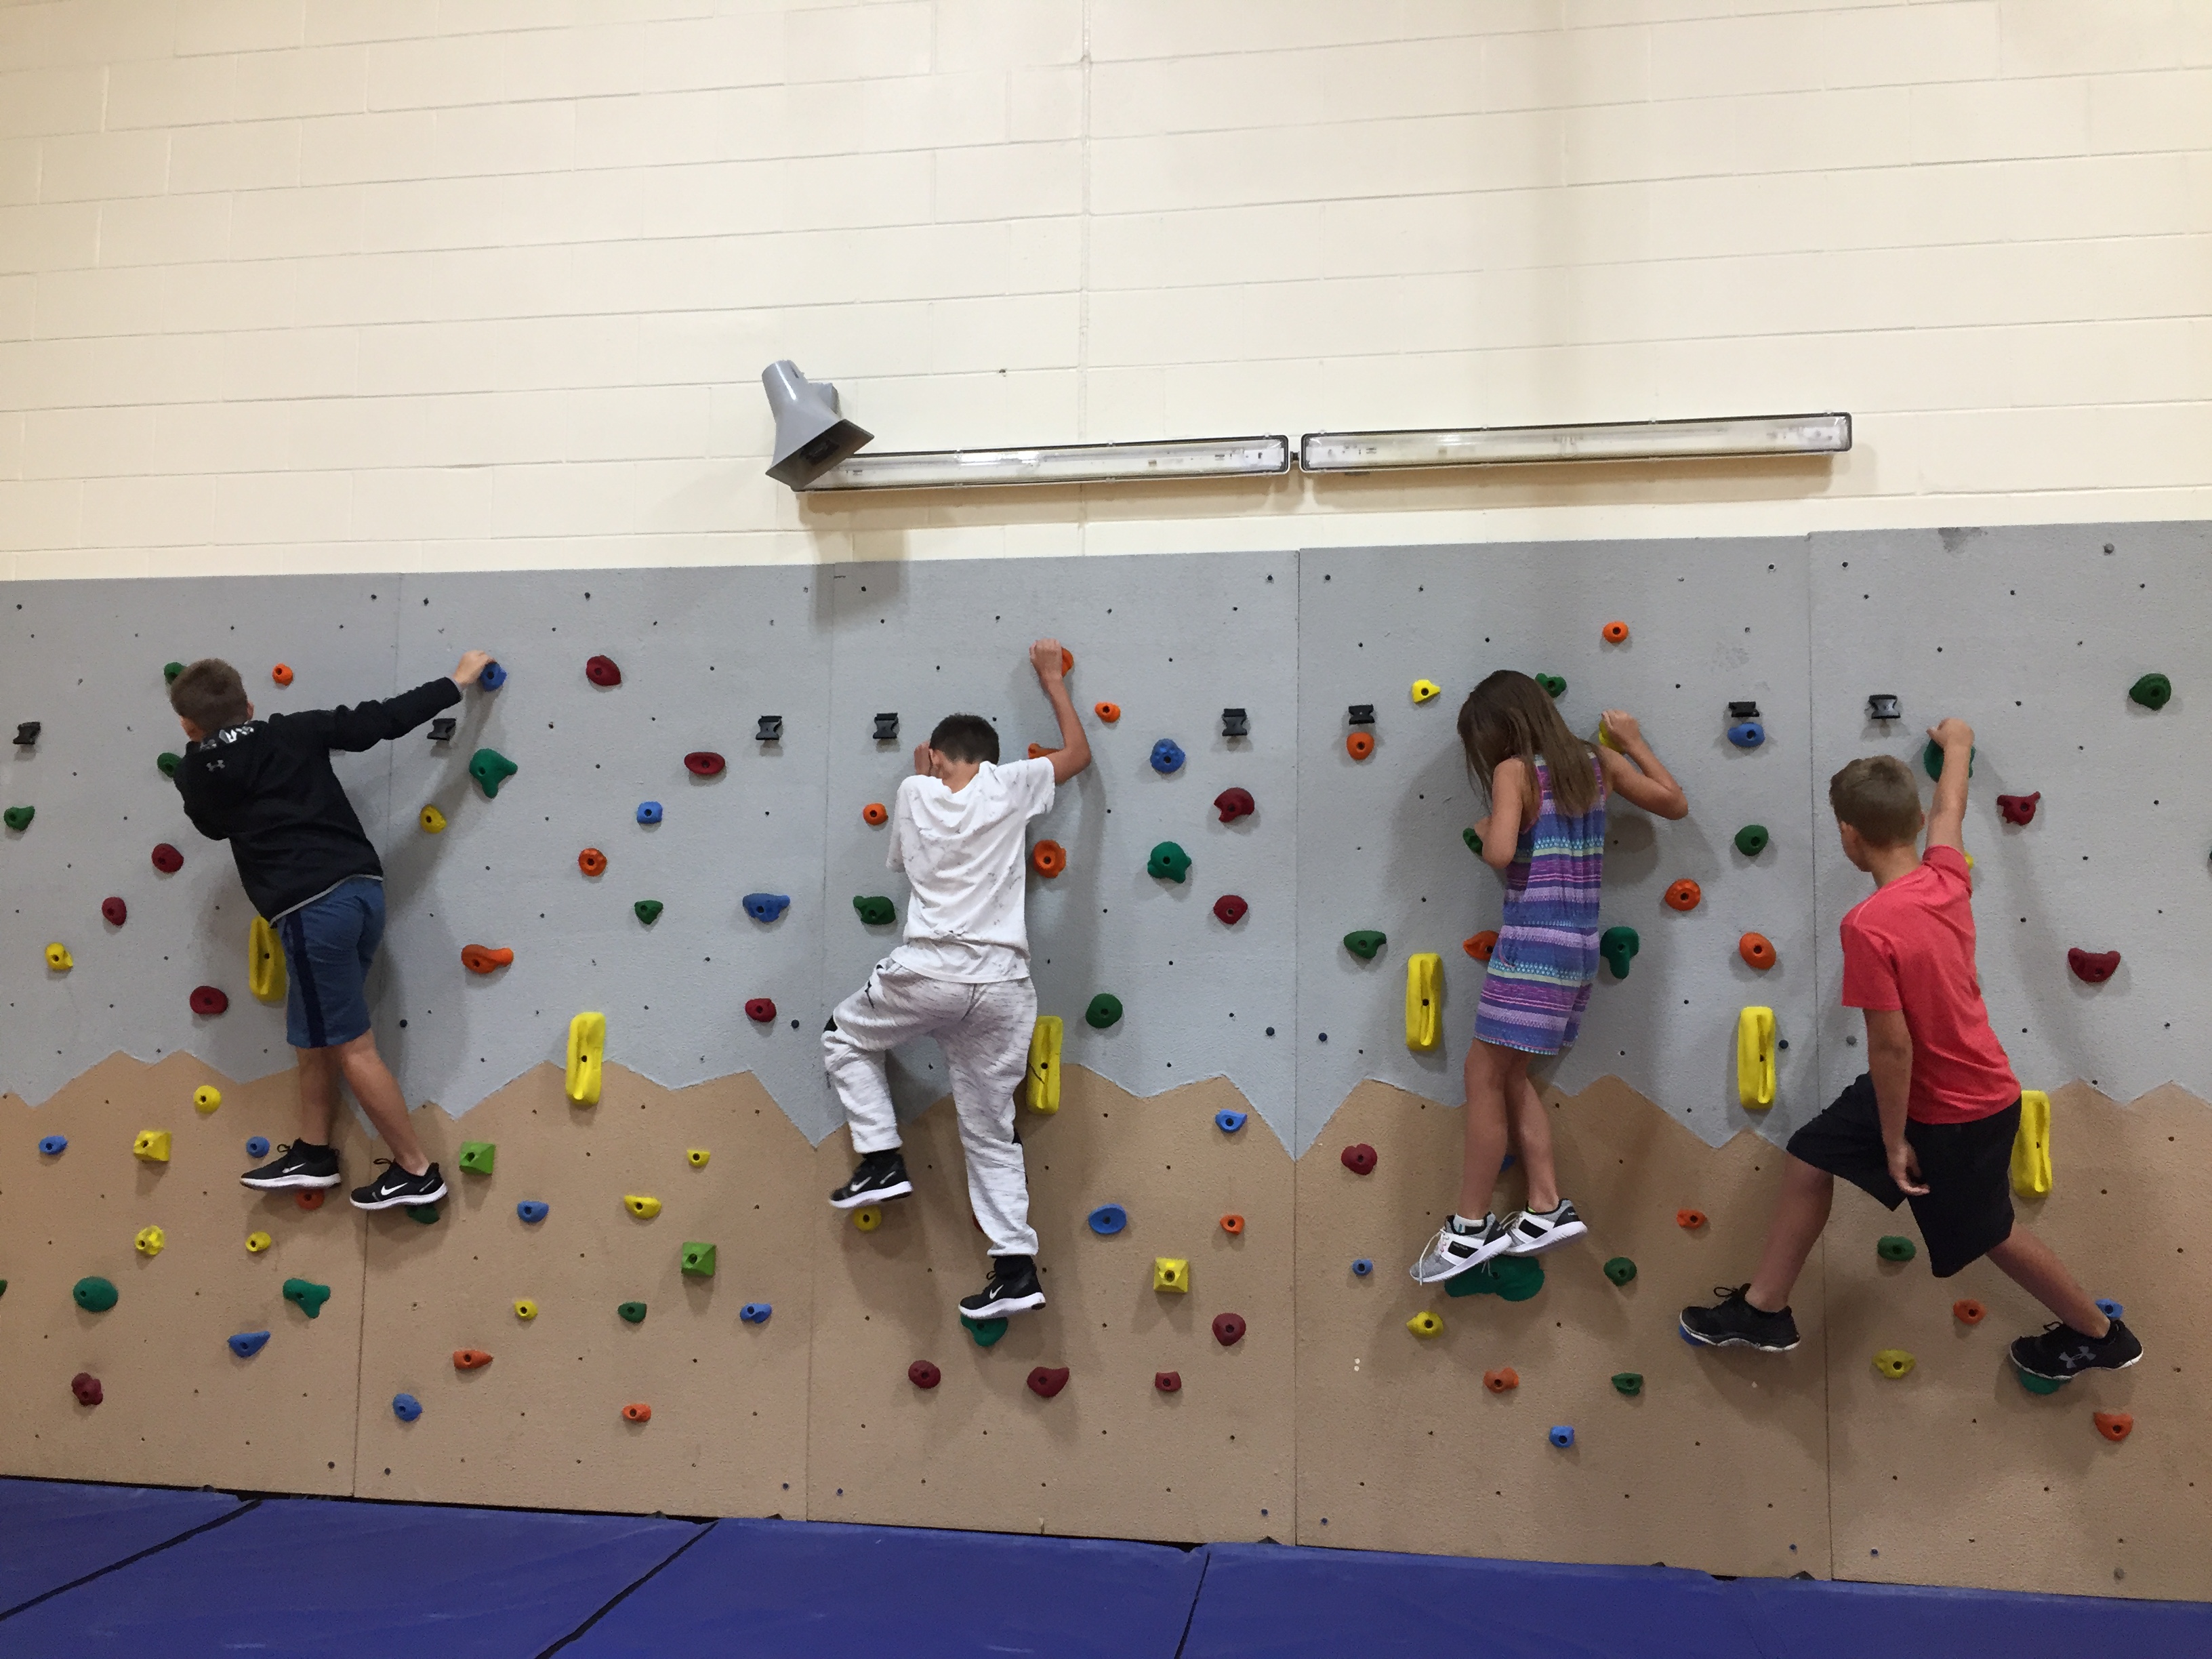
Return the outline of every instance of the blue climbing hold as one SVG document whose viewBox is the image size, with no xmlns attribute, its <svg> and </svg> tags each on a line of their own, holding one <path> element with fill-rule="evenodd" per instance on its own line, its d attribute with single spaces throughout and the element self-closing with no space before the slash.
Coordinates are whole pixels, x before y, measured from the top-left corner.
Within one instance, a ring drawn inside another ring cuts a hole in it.
<svg viewBox="0 0 2212 1659">
<path fill-rule="evenodd" d="M 764 1324 L 771 1316 L 773 1305 L 763 1303 L 748 1303 L 740 1309 L 739 1316 L 742 1322 L 755 1324 Z"/>
<path fill-rule="evenodd" d="M 1364 1278 L 1370 1276 L 1373 1271 L 1373 1262 L 1370 1259 L 1362 1258 L 1355 1260 L 1352 1265 L 1352 1271 L 1356 1277 Z"/>
<path fill-rule="evenodd" d="M 660 802 L 651 800 L 641 802 L 636 810 L 635 817 L 637 823 L 647 825 L 656 824 L 663 821 L 663 807 Z"/>
<path fill-rule="evenodd" d="M 2096 1305 L 2109 1319 L 2118 1320 L 2124 1316 L 2124 1305 L 2112 1298 L 2096 1298 Z"/>
<path fill-rule="evenodd" d="M 1182 769 L 1186 758 L 1184 752 L 1173 740 L 1164 738 L 1155 743 L 1151 752 L 1150 763 L 1155 771 L 1164 775 L 1170 775 Z"/>
<path fill-rule="evenodd" d="M 258 1159 L 266 1158 L 270 1151 L 270 1142 L 264 1137 L 257 1135 L 249 1138 L 246 1145 L 246 1152 L 249 1158 Z"/>
<path fill-rule="evenodd" d="M 523 1222 L 533 1224 L 543 1221 L 549 1212 L 549 1204 L 541 1200 L 523 1200 L 517 1203 L 517 1214 Z"/>
<path fill-rule="evenodd" d="M 497 690 L 507 679 L 507 672 L 496 659 L 487 663 L 481 672 L 479 682 L 485 690 Z"/>
<path fill-rule="evenodd" d="M 1547 1437 L 1553 1446 L 1562 1449 L 1571 1448 L 1575 1443 L 1575 1430 L 1570 1425 L 1554 1425 L 1549 1430 Z"/>
<path fill-rule="evenodd" d="M 1224 1109 L 1216 1113 L 1214 1119 L 1217 1127 L 1225 1133 L 1234 1133 L 1243 1127 L 1248 1118 L 1248 1114 Z"/>
<path fill-rule="evenodd" d="M 1125 1209 L 1118 1204 L 1106 1204 L 1095 1208 L 1087 1217 L 1087 1223 L 1095 1234 L 1103 1237 L 1117 1234 L 1127 1226 L 1127 1218 Z"/>
<path fill-rule="evenodd" d="M 60 1135 L 51 1135 L 42 1138 L 38 1144 L 40 1153 L 46 1156 L 58 1156 L 66 1149 L 68 1143 L 67 1137 Z"/>
<path fill-rule="evenodd" d="M 749 916 L 757 922 L 773 922 L 781 915 L 791 902 L 787 896 L 765 893 L 754 893 L 744 896 L 742 901 L 743 907 Z"/>
<path fill-rule="evenodd" d="M 1739 748 L 1747 750 L 1758 747 L 1763 743 L 1765 736 L 1762 724 L 1754 720 L 1746 720 L 1729 726 L 1727 735 L 1729 742 Z"/>
<path fill-rule="evenodd" d="M 258 1353 L 270 1340 L 270 1333 L 267 1330 L 236 1334 L 228 1338 L 228 1344 L 233 1352 L 241 1358 L 249 1358 Z"/>
<path fill-rule="evenodd" d="M 391 1405 L 393 1413 L 401 1422 L 413 1422 L 422 1415 L 422 1408 L 419 1401 L 410 1394 L 400 1393 L 394 1396 Z"/>
</svg>

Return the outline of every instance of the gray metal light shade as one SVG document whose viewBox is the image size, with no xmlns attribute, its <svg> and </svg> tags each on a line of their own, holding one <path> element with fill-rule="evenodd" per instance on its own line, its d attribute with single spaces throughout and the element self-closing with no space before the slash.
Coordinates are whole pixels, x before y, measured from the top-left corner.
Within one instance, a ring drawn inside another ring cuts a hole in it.
<svg viewBox="0 0 2212 1659">
<path fill-rule="evenodd" d="M 874 435 L 840 415 L 835 386 L 811 383 L 790 360 L 779 360 L 763 371 L 762 379 L 775 424 L 775 448 L 768 475 L 797 491 L 858 451 Z"/>
</svg>

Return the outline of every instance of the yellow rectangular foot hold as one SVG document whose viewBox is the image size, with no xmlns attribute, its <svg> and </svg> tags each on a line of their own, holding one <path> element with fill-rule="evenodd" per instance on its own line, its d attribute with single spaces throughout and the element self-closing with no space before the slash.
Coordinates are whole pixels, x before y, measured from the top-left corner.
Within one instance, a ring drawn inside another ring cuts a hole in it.
<svg viewBox="0 0 2212 1659">
<path fill-rule="evenodd" d="M 1414 953 L 1408 957 L 1406 999 L 1406 1039 L 1408 1048 L 1420 1053 L 1436 1048 L 1441 1039 L 1442 958 L 1438 953 Z"/>
<path fill-rule="evenodd" d="M 1024 1101 L 1033 1110 L 1048 1115 L 1057 1113 L 1060 1104 L 1060 1062 L 1064 1027 L 1061 1017 L 1047 1015 L 1037 1018 L 1033 1030 L 1024 1087 Z"/>
<path fill-rule="evenodd" d="M 253 997 L 264 1004 L 279 1005 L 286 1001 L 288 988 L 286 961 L 280 940 L 265 920 L 257 915 L 252 921 L 249 949 L 249 988 Z"/>
<path fill-rule="evenodd" d="M 1775 1096 L 1776 1021 L 1771 1007 L 1747 1006 L 1740 1012 L 1736 1045 L 1739 1101 L 1747 1109 L 1764 1109 L 1772 1105 Z"/>
<path fill-rule="evenodd" d="M 2039 1091 L 2023 1091 L 2021 1097 L 2021 1115 L 2011 1158 L 2011 1181 L 2014 1192 L 2022 1198 L 2045 1195 L 2052 1189 L 2052 1176 L 2050 1154 L 2051 1104 L 2048 1094 Z"/>
<path fill-rule="evenodd" d="M 574 1017 L 569 1030 L 564 1092 L 572 1102 L 583 1105 L 596 1105 L 600 1099 L 606 1025 L 605 1014 L 591 1011 Z"/>
</svg>

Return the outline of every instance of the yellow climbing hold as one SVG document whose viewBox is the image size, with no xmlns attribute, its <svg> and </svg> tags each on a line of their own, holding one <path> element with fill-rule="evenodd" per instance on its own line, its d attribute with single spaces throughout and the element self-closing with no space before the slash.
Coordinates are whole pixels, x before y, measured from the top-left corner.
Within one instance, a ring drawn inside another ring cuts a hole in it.
<svg viewBox="0 0 2212 1659">
<path fill-rule="evenodd" d="M 515 1300 L 513 1309 L 518 1320 L 526 1322 L 532 1320 L 537 1316 L 538 1310 L 534 1301 L 526 1298 Z"/>
<path fill-rule="evenodd" d="M 1058 1112 L 1060 1103 L 1060 1061 L 1064 1027 L 1061 1016 L 1047 1015 L 1037 1018 L 1033 1029 L 1022 1094 L 1026 1104 L 1032 1109 L 1046 1115 Z"/>
<path fill-rule="evenodd" d="M 1413 953 L 1408 958 L 1405 1008 L 1407 1044 L 1411 1050 L 1425 1052 L 1437 1048 L 1441 1037 L 1442 958 L 1437 952 Z"/>
<path fill-rule="evenodd" d="M 270 1233 L 257 1231 L 248 1234 L 244 1243 L 249 1253 L 257 1255 L 269 1249 L 273 1241 Z"/>
<path fill-rule="evenodd" d="M 654 1196 L 629 1194 L 624 1196 L 623 1202 L 632 1214 L 641 1218 L 652 1218 L 659 1213 L 662 1207 L 661 1201 Z"/>
<path fill-rule="evenodd" d="M 1622 746 L 1611 730 L 1601 717 L 1594 741 L 1597 745 L 1618 751 L 1622 751 Z"/>
<path fill-rule="evenodd" d="M 441 833 L 447 827 L 447 820 L 441 810 L 434 805 L 426 805 L 418 815 L 418 821 L 423 831 L 431 834 Z"/>
<path fill-rule="evenodd" d="M 1898 1349 L 1884 1349 L 1877 1352 L 1873 1362 L 1876 1370 L 1891 1380 L 1900 1380 L 1913 1369 L 1916 1363 L 1914 1356 L 1908 1352 Z"/>
<path fill-rule="evenodd" d="M 1187 1293 L 1190 1287 L 1190 1269 L 1188 1259 L 1165 1258 L 1154 1259 L 1153 1288 L 1157 1291 Z"/>
<path fill-rule="evenodd" d="M 1425 1310 L 1411 1317 L 1407 1322 L 1407 1328 L 1417 1338 L 1430 1339 L 1440 1334 L 1443 1328 L 1443 1322 L 1439 1316 L 1433 1312 Z"/>
<path fill-rule="evenodd" d="M 1416 679 L 1411 686 L 1411 696 L 1413 702 L 1417 705 L 1425 703 L 1440 695 L 1441 688 L 1435 683 L 1425 678 Z"/>
<path fill-rule="evenodd" d="M 281 942 L 264 920 L 257 914 L 251 923 L 249 951 L 249 988 L 254 998 L 265 1004 L 280 1004 L 286 1000 L 287 987 L 286 963 Z"/>
<path fill-rule="evenodd" d="M 171 1136 L 168 1131 L 149 1129 L 139 1132 L 134 1139 L 132 1150 L 135 1157 L 143 1161 L 165 1163 L 171 1159 Z"/>
<path fill-rule="evenodd" d="M 869 1206 L 855 1210 L 853 1216 L 854 1228 L 863 1232 L 870 1232 L 876 1230 L 881 1224 L 883 1218 L 882 1211 L 878 1206 Z"/>
<path fill-rule="evenodd" d="M 1772 1105 L 1775 1095 L 1776 1023 L 1771 1007 L 1747 1006 L 1740 1011 L 1736 1047 L 1737 1077 L 1740 1104 L 1748 1109 L 1763 1109 Z"/>
<path fill-rule="evenodd" d="M 203 1085 L 194 1091 L 193 1103 L 197 1110 L 203 1115 L 211 1114 L 220 1108 L 223 1099 L 221 1091 L 212 1085 Z"/>
<path fill-rule="evenodd" d="M 693 1148 L 688 1150 L 686 1155 L 687 1161 L 693 1168 L 702 1168 L 707 1165 L 711 1156 L 710 1151 L 703 1148 Z"/>
<path fill-rule="evenodd" d="M 566 1096 L 576 1104 L 597 1105 L 601 1091 L 606 1023 L 604 1013 L 591 1012 L 580 1013 L 572 1019 L 568 1037 L 565 1085 Z"/>
<path fill-rule="evenodd" d="M 150 1225 L 140 1230 L 134 1237 L 134 1249 L 140 1254 L 149 1258 L 158 1255 L 166 1246 L 166 1238 L 162 1229 L 156 1225 Z"/>
<path fill-rule="evenodd" d="M 48 944 L 45 951 L 45 959 L 49 969 L 57 972 L 66 972 L 73 968 L 73 957 L 66 947 L 59 942 Z"/>
<path fill-rule="evenodd" d="M 2011 1181 L 2014 1192 L 2021 1197 L 2044 1196 L 2052 1189 L 2052 1175 L 2050 1154 L 2051 1104 L 2047 1092 L 2025 1090 L 2021 1097 L 2021 1114 L 2011 1158 Z"/>
</svg>

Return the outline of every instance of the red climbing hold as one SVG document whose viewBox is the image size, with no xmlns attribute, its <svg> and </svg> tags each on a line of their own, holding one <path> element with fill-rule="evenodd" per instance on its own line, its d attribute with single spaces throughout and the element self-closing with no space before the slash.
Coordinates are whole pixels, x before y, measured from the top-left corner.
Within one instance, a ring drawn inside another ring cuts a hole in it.
<svg viewBox="0 0 2212 1659">
<path fill-rule="evenodd" d="M 1233 787 L 1217 796 L 1212 804 L 1218 811 L 1220 823 L 1226 823 L 1251 814 L 1256 810 L 1254 798 L 1246 789 Z"/>
<path fill-rule="evenodd" d="M 2026 795 L 2000 794 L 1996 798 L 2001 814 L 2007 822 L 2014 825 L 2025 826 L 2031 823 L 2035 817 L 2041 793 L 2038 792 Z"/>
<path fill-rule="evenodd" d="M 1156 1372 L 1153 1382 L 1156 1390 L 1164 1393 L 1175 1393 L 1180 1391 L 1182 1385 L 1179 1372 L 1171 1370 Z"/>
<path fill-rule="evenodd" d="M 1463 942 L 1463 948 L 1467 954 L 1476 960 L 1486 962 L 1492 959 L 1498 942 L 1498 935 L 1495 930 L 1483 930 Z"/>
<path fill-rule="evenodd" d="M 1224 1347 L 1233 1346 L 1243 1339 L 1246 1333 L 1246 1322 L 1241 1316 L 1232 1313 L 1224 1313 L 1215 1316 L 1212 1322 L 1212 1329 L 1216 1341 Z"/>
<path fill-rule="evenodd" d="M 2130 1413 L 2098 1411 L 2093 1413 L 2093 1419 L 2099 1432 L 2109 1441 L 2118 1443 L 2125 1439 L 2132 1431 L 2134 1421 Z"/>
<path fill-rule="evenodd" d="M 118 896 L 111 896 L 102 901 L 100 908 L 103 917 L 110 925 L 119 927 L 125 924 L 127 920 L 128 911 L 125 901 Z"/>
<path fill-rule="evenodd" d="M 1687 1230 L 1696 1230 L 1705 1225 L 1707 1218 L 1703 1212 L 1692 1208 L 1685 1208 L 1677 1211 L 1675 1218 L 1677 1226 Z"/>
<path fill-rule="evenodd" d="M 491 1363 L 493 1356 L 483 1351 L 473 1349 L 455 1350 L 451 1357 L 456 1370 L 471 1370 L 479 1369 Z"/>
<path fill-rule="evenodd" d="M 1954 1304 L 1952 1310 L 1954 1316 L 1959 1322 L 1970 1327 L 1978 1326 L 1986 1316 L 1986 1310 L 1982 1303 L 1972 1298 L 1962 1298 Z"/>
<path fill-rule="evenodd" d="M 927 1360 L 917 1360 L 909 1364 L 907 1375 L 911 1384 L 923 1389 L 933 1389 L 940 1384 L 941 1377 L 940 1369 Z"/>
<path fill-rule="evenodd" d="M 311 1212 L 318 1210 L 322 1206 L 325 1198 L 325 1190 L 321 1188 L 305 1188 L 298 1191 L 295 1195 L 296 1206 L 303 1211 Z"/>
<path fill-rule="evenodd" d="M 725 759 L 720 754 L 711 751 L 692 751 L 684 757 L 684 765 L 695 776 L 711 777 L 720 775 L 725 769 Z"/>
<path fill-rule="evenodd" d="M 70 1387 L 78 1404 L 92 1407 L 103 1402 L 104 1394 L 100 1380 L 88 1372 L 81 1372 L 75 1375 L 70 1381 Z"/>
<path fill-rule="evenodd" d="M 2121 963 L 2121 955 L 2118 951 L 2092 952 L 2072 947 L 2068 952 L 2069 967 L 2078 978 L 2089 984 L 2101 984 L 2109 979 Z"/>
<path fill-rule="evenodd" d="M 650 1421 L 653 1414 L 650 1405 L 641 1402 L 628 1404 L 622 1410 L 622 1415 L 626 1421 L 634 1424 L 644 1424 Z"/>
<path fill-rule="evenodd" d="M 1377 1164 L 1377 1154 L 1371 1146 L 1363 1143 L 1346 1146 L 1340 1154 L 1340 1160 L 1344 1166 L 1358 1175 L 1364 1176 L 1372 1171 Z"/>
<path fill-rule="evenodd" d="M 158 871 L 166 874 L 173 874 L 182 867 L 183 859 L 178 849 L 170 844 L 165 842 L 155 845 L 151 855 L 153 866 Z"/>
<path fill-rule="evenodd" d="M 621 684 L 623 678 L 618 666 L 611 659 L 602 654 L 595 654 L 587 659 L 585 667 L 586 677 L 592 684 L 603 687 L 612 687 Z"/>
<path fill-rule="evenodd" d="M 217 988 L 204 985 L 194 988 L 190 994 L 190 1007 L 195 1015 L 210 1017 L 220 1015 L 227 1010 L 228 1004 L 228 994 Z"/>
<path fill-rule="evenodd" d="M 495 948 L 473 944 L 464 946 L 461 954 L 462 963 L 468 971 L 479 975 L 489 975 L 501 967 L 512 964 L 514 959 L 513 949 L 504 947 Z"/>
<path fill-rule="evenodd" d="M 1502 1393 L 1517 1388 L 1519 1380 L 1516 1371 L 1510 1367 L 1485 1371 L 1482 1380 L 1485 1387 L 1492 1393 Z"/>
<path fill-rule="evenodd" d="M 763 1024 L 773 1023 L 776 1018 L 778 1009 L 771 999 L 763 997 L 750 999 L 744 1003 L 744 1011 L 748 1018 Z"/>
<path fill-rule="evenodd" d="M 1056 1395 L 1066 1384 L 1070 1373 L 1067 1368 L 1048 1368 L 1041 1365 L 1032 1369 L 1025 1380 L 1030 1389 L 1041 1397 L 1048 1399 Z"/>
<path fill-rule="evenodd" d="M 1243 919 L 1249 908 L 1247 902 L 1238 896 L 1231 894 L 1223 896 L 1217 899 L 1212 907 L 1213 915 L 1225 925 L 1233 926 Z"/>
</svg>

